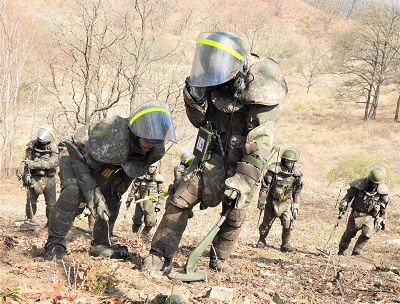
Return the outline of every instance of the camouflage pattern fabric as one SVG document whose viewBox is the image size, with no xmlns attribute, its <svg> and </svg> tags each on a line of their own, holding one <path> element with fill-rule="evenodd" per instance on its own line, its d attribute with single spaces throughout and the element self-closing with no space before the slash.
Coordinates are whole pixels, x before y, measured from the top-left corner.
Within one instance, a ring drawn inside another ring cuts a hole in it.
<svg viewBox="0 0 400 304">
<path fill-rule="evenodd" d="M 56 204 L 50 214 L 48 234 L 48 238 L 45 248 L 47 253 L 58 245 L 66 248 L 65 238 L 71 228 L 79 207 L 86 203 L 83 188 L 85 184 L 98 187 L 106 200 L 110 215 L 108 224 L 97 215 L 93 229 L 94 245 L 109 245 L 109 236 L 112 232 L 114 225 L 119 213 L 121 202 L 121 197 L 129 188 L 134 178 L 131 174 L 143 175 L 151 163 L 162 158 L 164 151 L 164 144 L 157 144 L 155 148 L 149 151 L 143 150 L 139 145 L 139 138 L 130 132 L 128 120 L 120 117 L 113 117 L 80 128 L 68 139 L 72 141 L 78 152 L 73 155 L 65 148 L 60 158 L 60 168 L 61 192 Z M 101 151 L 107 151 L 109 154 L 103 156 Z"/>
<path fill-rule="evenodd" d="M 36 139 L 27 144 L 27 148 L 25 154 L 25 159 L 33 160 L 33 163 L 29 166 L 33 169 L 29 169 L 25 165 L 24 175 L 29 174 L 31 175 L 32 188 L 28 188 L 27 201 L 25 208 L 26 217 L 29 219 L 32 217 L 30 209 L 30 203 L 32 207 L 33 215 L 35 215 L 37 210 L 37 203 L 38 197 L 42 194 L 44 195 L 46 206 L 46 216 L 48 219 L 50 211 L 54 206 L 56 202 L 56 188 L 55 175 L 59 164 L 58 157 L 59 151 L 56 143 L 53 141 L 47 144 L 42 144 Z"/>
<path fill-rule="evenodd" d="M 278 81 L 279 85 L 273 96 L 265 96 L 272 92 L 268 89 L 265 94 L 262 86 L 272 83 L 268 81 L 253 81 L 245 91 L 238 99 L 233 96 L 228 84 L 223 84 L 208 90 L 205 102 L 201 104 L 194 102 L 186 86 L 183 92 L 187 116 L 191 123 L 197 128 L 204 127 L 215 134 L 220 138 L 212 141 L 209 149 L 210 157 L 205 161 L 201 163 L 196 159 L 191 165 L 183 181 L 172 196 L 162 219 L 153 237 L 151 248 L 150 252 L 171 259 L 177 250 L 183 233 L 187 225 L 188 217 L 194 206 L 200 203 L 202 207 L 216 207 L 225 202 L 223 195 L 226 188 L 234 189 L 239 192 L 239 198 L 234 209 L 228 216 L 213 241 L 213 249 L 210 253 L 211 259 L 226 259 L 230 256 L 240 231 L 246 213 L 246 209 L 253 200 L 258 188 L 255 179 L 242 172 L 237 172 L 238 163 L 243 162 L 243 167 L 253 166 L 244 160 L 243 146 L 252 144 L 258 148 L 248 152 L 247 156 L 261 164 L 268 158 L 274 137 L 279 116 L 279 102 L 286 94 L 286 86 L 280 72 Z M 252 171 L 262 175 L 262 168 L 253 168 Z M 268 75 L 261 73 L 256 77 L 263 77 Z"/>
</svg>

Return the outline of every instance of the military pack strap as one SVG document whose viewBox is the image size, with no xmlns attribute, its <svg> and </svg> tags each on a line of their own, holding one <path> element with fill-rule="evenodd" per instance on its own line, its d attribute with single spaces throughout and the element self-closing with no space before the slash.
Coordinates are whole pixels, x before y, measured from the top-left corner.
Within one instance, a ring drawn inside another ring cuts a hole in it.
<svg viewBox="0 0 400 304">
<path fill-rule="evenodd" d="M 189 184 L 187 188 L 184 190 L 180 196 L 186 201 L 191 204 L 195 202 L 196 202 L 198 193 L 198 187 L 192 184 Z"/>
<path fill-rule="evenodd" d="M 246 155 L 243 159 L 242 161 L 248 163 L 252 164 L 254 166 L 260 170 L 263 168 L 263 163 L 261 161 L 254 157 L 249 155 Z"/>
<path fill-rule="evenodd" d="M 248 176 L 253 179 L 253 180 L 258 181 L 261 176 L 261 171 L 257 168 L 247 163 L 239 162 L 237 165 L 236 172 L 242 173 Z"/>
</svg>

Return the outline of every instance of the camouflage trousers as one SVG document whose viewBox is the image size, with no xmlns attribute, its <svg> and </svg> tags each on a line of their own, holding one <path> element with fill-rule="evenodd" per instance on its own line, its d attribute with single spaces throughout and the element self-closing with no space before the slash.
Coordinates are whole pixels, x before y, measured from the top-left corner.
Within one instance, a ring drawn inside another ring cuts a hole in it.
<svg viewBox="0 0 400 304">
<path fill-rule="evenodd" d="M 54 176 L 42 176 L 32 175 L 32 188 L 28 188 L 27 198 L 27 202 L 25 208 L 26 218 L 30 219 L 36 214 L 37 210 L 37 202 L 40 195 L 43 194 L 45 199 L 46 207 L 46 216 L 48 219 L 50 211 L 56 203 L 56 184 Z M 31 207 L 32 211 L 33 214 L 31 214 Z"/>
<path fill-rule="evenodd" d="M 141 226 L 144 223 L 146 227 L 155 227 L 157 222 L 157 214 L 155 210 L 155 204 L 150 200 L 149 200 L 137 203 L 135 207 L 135 211 L 133 217 L 133 224 L 137 226 Z"/>
<path fill-rule="evenodd" d="M 178 249 L 179 243 L 186 228 L 189 219 L 193 213 L 192 211 L 193 207 L 201 203 L 200 208 L 215 207 L 222 204 L 224 211 L 227 206 L 220 201 L 225 187 L 225 176 L 224 161 L 221 155 L 215 154 L 204 166 L 201 171 L 197 170 L 198 161 L 193 162 L 185 178 L 173 195 L 167 205 L 162 219 L 153 237 L 150 251 L 171 259 Z M 246 215 L 246 209 L 250 202 L 244 208 L 240 209 L 236 208 L 230 213 L 212 242 L 212 249 L 209 254 L 211 258 L 227 259 L 231 254 L 235 242 L 238 237 Z M 232 176 L 234 172 L 235 167 L 228 168 L 228 175 Z"/>
<path fill-rule="evenodd" d="M 343 252 L 348 249 L 352 239 L 356 236 L 359 231 L 361 231 L 361 233 L 357 240 L 355 245 L 353 251 L 360 251 L 364 248 L 368 241 L 372 236 L 374 232 L 374 218 L 370 215 L 364 213 L 358 212 L 353 210 L 350 215 L 348 221 L 346 229 L 341 238 L 339 245 L 339 251 Z"/>
<path fill-rule="evenodd" d="M 291 213 L 290 208 L 288 208 L 278 215 L 271 200 L 267 200 L 267 203 L 264 211 L 263 220 L 259 227 L 260 239 L 265 239 L 268 235 L 271 228 L 276 218 L 279 218 L 282 226 L 282 235 L 281 233 L 282 244 L 286 244 L 290 241 L 293 228 L 290 221 Z"/>
</svg>

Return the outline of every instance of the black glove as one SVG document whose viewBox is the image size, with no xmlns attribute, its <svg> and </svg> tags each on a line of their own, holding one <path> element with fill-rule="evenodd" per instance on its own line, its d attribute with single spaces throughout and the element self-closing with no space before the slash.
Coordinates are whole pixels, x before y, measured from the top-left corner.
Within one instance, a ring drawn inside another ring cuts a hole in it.
<svg viewBox="0 0 400 304">
<path fill-rule="evenodd" d="M 22 178 L 24 188 L 25 187 L 33 187 L 32 183 L 31 176 L 30 174 L 25 174 Z"/>
<path fill-rule="evenodd" d="M 102 220 L 108 221 L 111 214 L 106 203 L 106 201 L 100 189 L 96 187 L 94 191 L 94 205 L 98 214 Z"/>
<path fill-rule="evenodd" d="M 258 199 L 258 203 L 257 208 L 261 211 L 265 209 L 266 203 L 266 197 L 259 197 Z"/>
<path fill-rule="evenodd" d="M 126 205 L 128 209 L 131 205 L 131 204 L 134 200 L 134 198 L 132 197 L 128 197 L 126 201 Z"/>
<path fill-rule="evenodd" d="M 185 81 L 187 90 L 192 98 L 196 103 L 196 104 L 201 105 L 203 104 L 205 100 L 205 96 L 206 88 L 202 87 L 194 87 L 189 84 L 189 77 L 187 77 Z"/>
</svg>

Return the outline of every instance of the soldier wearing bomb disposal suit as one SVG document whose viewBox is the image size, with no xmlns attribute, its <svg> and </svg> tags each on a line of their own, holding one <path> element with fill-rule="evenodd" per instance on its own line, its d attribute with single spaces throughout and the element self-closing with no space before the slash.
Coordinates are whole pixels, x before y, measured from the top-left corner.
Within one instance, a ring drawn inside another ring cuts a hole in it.
<svg viewBox="0 0 400 304">
<path fill-rule="evenodd" d="M 37 211 L 37 201 L 40 194 L 44 195 L 46 206 L 46 216 L 48 219 L 51 210 L 56 202 L 56 185 L 55 176 L 59 163 L 58 157 L 59 153 L 59 150 L 56 143 L 53 128 L 49 125 L 44 125 L 39 127 L 36 133 L 36 139 L 30 141 L 27 145 L 24 161 L 25 165 L 23 177 L 23 183 L 27 188 L 28 194 L 28 200 L 26 204 L 25 211 L 27 219 L 32 220 Z"/>
<path fill-rule="evenodd" d="M 262 248 L 266 247 L 266 238 L 276 218 L 280 219 L 282 227 L 282 232 L 281 236 L 282 242 L 280 248 L 282 252 L 294 252 L 296 249 L 290 243 L 291 236 L 300 206 L 300 194 L 303 187 L 302 176 L 302 172 L 294 164 L 299 160 L 300 154 L 296 148 L 288 148 L 282 154 L 280 162 L 270 164 L 267 168 L 267 172 L 263 178 L 258 201 L 258 208 L 264 211 L 263 221 L 259 227 L 259 239 L 255 247 Z"/>
<path fill-rule="evenodd" d="M 162 185 L 165 179 L 157 170 L 159 166 L 159 162 L 157 161 L 149 166 L 148 170 L 145 175 L 140 176 L 134 179 L 131 189 L 126 202 L 128 208 L 134 200 L 142 199 L 148 196 L 155 195 L 162 191 Z M 150 232 L 157 223 L 157 212 L 160 211 L 160 207 L 159 198 L 153 198 L 135 204 L 135 211 L 133 216 L 132 233 L 138 233 L 144 222 L 144 227 L 141 233 L 143 234 L 145 240 L 149 239 Z"/>
<path fill-rule="evenodd" d="M 90 255 L 114 258 L 125 258 L 129 256 L 127 247 L 111 243 L 110 237 L 116 220 L 118 216 L 121 203 L 121 197 L 129 188 L 134 177 L 145 174 L 150 164 L 162 158 L 165 152 L 164 145 L 165 140 L 175 142 L 175 138 L 171 115 L 168 105 L 161 101 L 148 101 L 137 108 L 129 118 L 125 118 L 115 115 L 79 128 L 72 136 L 63 139 L 63 143 L 66 147 L 64 155 L 60 155 L 60 166 L 61 192 L 56 204 L 50 214 L 49 221 L 48 238 L 44 248 L 47 255 L 62 258 L 66 253 L 67 248 L 65 238 L 71 228 L 78 209 L 82 203 L 86 203 L 92 213 L 96 218 L 93 230 L 93 239 L 89 251 Z"/>
<path fill-rule="evenodd" d="M 200 209 L 219 206 L 222 199 L 222 207 L 225 211 L 231 203 L 235 208 L 230 212 L 213 241 L 210 251 L 210 268 L 229 273 L 233 271 L 227 260 L 230 256 L 246 216 L 246 211 L 258 189 L 257 182 L 262 176 L 272 145 L 279 115 L 279 103 L 287 94 L 287 87 L 281 70 L 276 62 L 269 58 L 252 58 L 255 62 L 250 62 L 249 55 L 240 38 L 231 32 L 220 31 L 212 33 L 200 33 L 197 39 L 196 47 L 191 73 L 187 79 L 183 92 L 186 113 L 192 125 L 199 129 L 199 136 L 196 142 L 194 152 L 201 151 L 188 169 L 186 177 L 172 196 L 161 221 L 153 237 L 150 252 L 143 260 L 143 268 L 150 270 L 162 270 L 168 266 L 176 252 L 194 206 L 200 203 Z M 204 145 L 202 134 L 209 135 L 210 140 Z"/>
<path fill-rule="evenodd" d="M 389 192 L 387 187 L 384 182 L 387 176 L 386 169 L 382 164 L 375 164 L 369 170 L 368 177 L 358 179 L 351 182 L 346 194 L 341 201 L 339 205 L 339 219 L 343 217 L 350 203 L 352 209 L 348 220 L 346 229 L 341 238 L 339 245 L 338 255 L 343 255 L 348 248 L 352 240 L 360 230 L 361 232 L 352 251 L 352 255 L 361 255 L 364 248 L 373 234 L 375 230 L 385 230 L 386 207 L 389 201 Z"/>
</svg>

